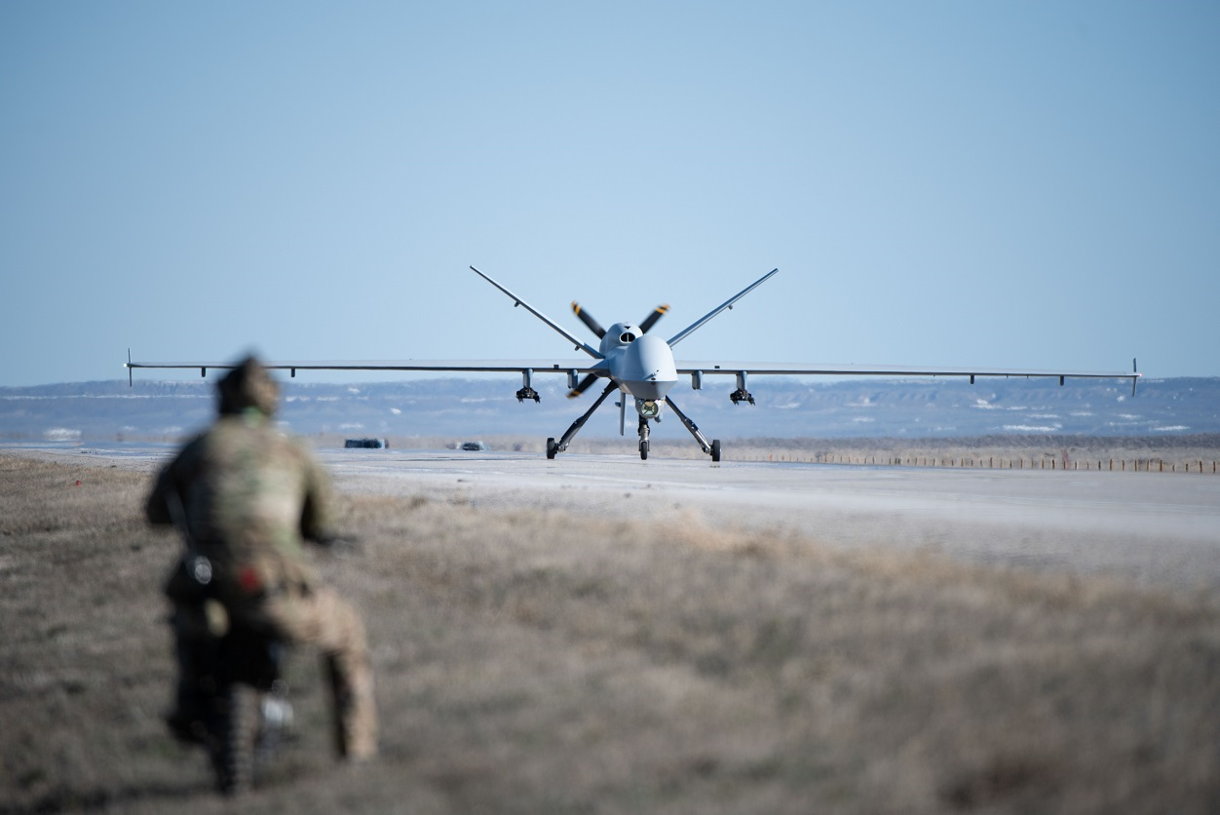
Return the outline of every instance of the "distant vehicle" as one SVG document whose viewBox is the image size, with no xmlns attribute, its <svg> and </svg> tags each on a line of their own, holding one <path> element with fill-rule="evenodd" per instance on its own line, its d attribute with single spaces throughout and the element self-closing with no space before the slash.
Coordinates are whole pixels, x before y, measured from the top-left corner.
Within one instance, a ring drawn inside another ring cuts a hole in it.
<svg viewBox="0 0 1220 815">
<path fill-rule="evenodd" d="M 384 449 L 388 449 L 390 445 L 387 438 L 359 438 L 357 439 L 347 439 L 345 442 L 345 448 Z"/>
<path fill-rule="evenodd" d="M 487 445 L 482 441 L 465 441 L 460 446 L 461 451 L 485 451 L 489 449 Z"/>
</svg>

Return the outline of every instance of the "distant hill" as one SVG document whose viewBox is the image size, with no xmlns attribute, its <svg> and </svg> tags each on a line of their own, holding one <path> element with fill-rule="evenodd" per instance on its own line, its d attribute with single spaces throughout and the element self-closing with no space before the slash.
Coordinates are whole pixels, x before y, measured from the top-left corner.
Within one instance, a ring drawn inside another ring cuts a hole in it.
<svg viewBox="0 0 1220 815">
<path fill-rule="evenodd" d="M 867 438 L 872 437 L 941 438 L 1005 435 L 1173 436 L 1220 432 L 1220 378 L 1143 379 L 1134 398 L 1123 382 L 1071 380 L 1063 387 L 1054 381 L 1016 379 L 978 380 L 909 379 L 828 381 L 757 377 L 749 382 L 758 404 L 733 406 L 728 398 L 732 382 L 706 382 L 703 391 L 692 391 L 684 381 L 672 393 L 676 402 L 711 437 L 727 439 L 765 437 Z M 592 395 L 569 401 L 563 378 L 535 377 L 543 402 L 518 403 L 514 396 L 519 380 L 507 377 L 481 380 L 450 378 L 347 385 L 285 380 L 281 418 L 292 431 L 303 434 L 478 437 L 509 434 L 558 437 L 591 402 Z M 0 388 L 0 436 L 8 440 L 107 440 L 119 438 L 176 438 L 205 426 L 214 415 L 214 386 L 208 382 L 115 381 Z M 618 435 L 619 416 L 612 399 L 586 424 L 581 437 L 609 437 Z M 683 440 L 689 437 L 674 417 L 667 414 L 653 438 Z M 629 405 L 627 434 L 634 436 L 634 419 Z"/>
</svg>

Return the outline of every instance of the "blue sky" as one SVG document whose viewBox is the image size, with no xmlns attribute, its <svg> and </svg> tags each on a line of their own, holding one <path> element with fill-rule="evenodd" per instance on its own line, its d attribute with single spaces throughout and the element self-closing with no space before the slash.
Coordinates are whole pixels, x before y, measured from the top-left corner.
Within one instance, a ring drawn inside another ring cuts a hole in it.
<svg viewBox="0 0 1220 815">
<path fill-rule="evenodd" d="M 252 347 L 271 359 L 575 358 L 566 342 L 467 270 L 474 263 L 577 333 L 584 331 L 567 307 L 576 298 L 604 323 L 640 319 L 658 302 L 674 306 L 659 329 L 668 337 L 773 267 L 781 273 L 682 343 L 679 358 L 806 362 L 1124 370 L 1135 355 L 1149 376 L 1218 376 L 1220 267 L 1220 3 L 929 2 L 795 3 L 27 2 L 8 0 L 0 6 L 0 386 L 120 378 L 127 347 L 140 359 L 228 360 Z"/>
</svg>

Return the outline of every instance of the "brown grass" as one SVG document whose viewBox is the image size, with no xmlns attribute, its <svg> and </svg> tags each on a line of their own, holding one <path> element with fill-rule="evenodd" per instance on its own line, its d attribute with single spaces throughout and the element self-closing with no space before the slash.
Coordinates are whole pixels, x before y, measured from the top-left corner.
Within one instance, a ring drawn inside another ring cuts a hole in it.
<svg viewBox="0 0 1220 815">
<path fill-rule="evenodd" d="M 344 528 L 364 541 L 355 555 L 321 557 L 323 571 L 365 611 L 374 647 L 384 732 L 382 758 L 367 767 L 335 768 L 325 751 L 316 663 L 302 655 L 292 665 L 303 737 L 243 812 L 575 813 L 1038 812 L 1220 812 L 1220 610 L 1213 596 L 1181 595 L 1106 582 L 966 566 L 931 556 L 885 552 L 845 553 L 804 538 L 707 527 L 692 515 L 661 526 L 556 513 L 508 512 L 410 496 L 345 496 Z M 147 475 L 0 456 L 0 617 L 6 630 L 0 649 L 0 812 L 222 812 L 228 809 L 210 795 L 204 759 L 173 746 L 157 718 L 168 698 L 171 666 L 158 586 L 177 544 L 141 524 L 138 511 Z"/>
</svg>

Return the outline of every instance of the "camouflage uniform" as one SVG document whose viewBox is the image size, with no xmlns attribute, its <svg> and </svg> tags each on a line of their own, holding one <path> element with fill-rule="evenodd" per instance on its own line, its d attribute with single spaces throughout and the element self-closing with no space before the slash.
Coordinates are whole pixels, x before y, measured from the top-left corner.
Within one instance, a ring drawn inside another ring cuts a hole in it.
<svg viewBox="0 0 1220 815">
<path fill-rule="evenodd" d="M 289 642 L 316 645 L 323 651 L 330 669 L 338 722 L 337 743 L 341 755 L 357 760 L 376 753 L 376 718 L 373 697 L 373 680 L 363 623 L 358 613 L 331 589 L 321 585 L 306 560 L 303 540 L 325 544 L 330 527 L 331 493 L 327 476 L 303 445 L 274 428 L 272 421 L 279 389 L 260 364 L 251 357 L 220 381 L 220 416 L 212 428 L 187 443 L 158 476 L 145 507 L 151 524 L 185 524 L 194 548 L 212 562 L 212 591 L 232 622 Z M 177 567 L 165 591 L 175 603 L 174 619 L 180 666 L 177 710 L 169 719 L 189 717 L 193 686 L 187 659 L 194 620 L 201 620 L 201 604 L 185 602 L 175 589 L 184 571 Z"/>
</svg>

